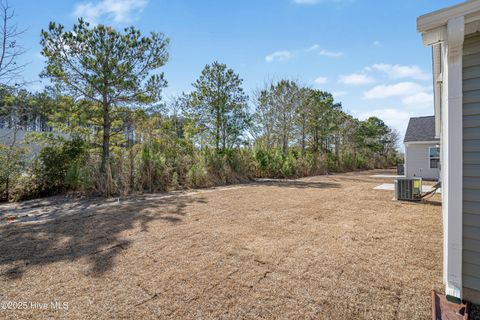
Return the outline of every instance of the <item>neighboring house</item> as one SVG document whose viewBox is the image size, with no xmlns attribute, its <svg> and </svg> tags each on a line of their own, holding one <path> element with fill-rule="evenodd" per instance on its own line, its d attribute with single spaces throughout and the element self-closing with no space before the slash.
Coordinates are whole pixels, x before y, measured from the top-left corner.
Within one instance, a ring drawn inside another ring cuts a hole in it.
<svg viewBox="0 0 480 320">
<path fill-rule="evenodd" d="M 0 144 L 9 146 L 13 145 L 19 147 L 27 148 L 32 157 L 41 150 L 41 147 L 37 144 L 25 142 L 28 133 L 35 132 L 51 132 L 52 128 L 48 125 L 46 120 L 39 116 L 30 117 L 26 119 L 20 119 L 12 115 L 8 115 L 0 117 Z"/>
<path fill-rule="evenodd" d="M 27 148 L 31 156 L 35 156 L 42 148 L 39 144 L 33 143 L 27 141 L 27 136 L 33 132 L 51 132 L 56 137 L 62 137 L 68 139 L 69 135 L 58 131 L 54 131 L 53 129 L 48 123 L 47 119 L 41 116 L 29 115 L 26 117 L 20 118 L 13 115 L 0 116 L 0 144 L 9 146 L 13 144 L 16 146 Z M 132 145 L 140 142 L 140 138 L 136 132 L 132 123 L 126 123 L 123 129 L 123 133 L 126 145 Z M 90 129 L 90 135 L 92 137 L 101 130 L 99 127 L 91 126 Z"/>
<path fill-rule="evenodd" d="M 438 180 L 440 177 L 440 152 L 439 139 L 435 137 L 435 116 L 428 116 L 426 117 L 419 117 L 410 119 L 404 140 L 405 148 L 405 176 L 410 177 L 420 177 L 427 180 Z"/>
<path fill-rule="evenodd" d="M 440 139 L 444 234 L 444 280 L 446 288 L 446 294 L 480 304 L 480 0 L 466 2 L 419 17 L 417 21 L 417 30 L 422 33 L 424 46 L 432 46 L 435 105 L 436 132 Z"/>
</svg>

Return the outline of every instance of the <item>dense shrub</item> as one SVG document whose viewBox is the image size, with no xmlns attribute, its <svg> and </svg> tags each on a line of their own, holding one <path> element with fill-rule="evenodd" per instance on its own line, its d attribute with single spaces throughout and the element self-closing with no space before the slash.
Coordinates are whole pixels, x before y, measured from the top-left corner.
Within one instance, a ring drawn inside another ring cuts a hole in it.
<svg viewBox="0 0 480 320">
<path fill-rule="evenodd" d="M 0 143 L 0 201 L 7 201 L 16 197 L 14 190 L 18 184 L 23 182 L 22 176 L 24 175 L 24 170 L 27 161 L 26 152 L 24 148 L 1 145 Z"/>
<path fill-rule="evenodd" d="M 209 185 L 208 182 L 208 174 L 206 166 L 204 162 L 200 161 L 192 165 L 192 167 L 188 170 L 187 175 L 187 186 L 192 188 L 199 187 L 205 187 Z"/>
<path fill-rule="evenodd" d="M 75 190 L 88 191 L 89 188 L 85 182 L 85 165 L 87 156 L 85 143 L 80 140 L 74 140 L 45 147 L 39 153 L 31 162 L 27 170 L 16 179 L 11 192 L 11 198 L 14 200 L 23 200 L 41 196 L 46 196 L 61 193 L 70 190 Z"/>
<path fill-rule="evenodd" d="M 170 174 L 167 159 L 162 151 L 161 144 L 156 140 L 151 141 L 151 142 L 143 144 L 138 161 L 140 176 L 140 183 L 141 189 L 151 192 L 159 191 L 167 189 L 170 181 Z"/>
<path fill-rule="evenodd" d="M 339 170 L 338 161 L 338 157 L 333 154 L 327 154 L 326 160 L 327 171 L 330 172 L 337 172 L 341 170 Z"/>
<path fill-rule="evenodd" d="M 257 165 L 257 176 L 262 177 L 282 177 L 283 160 L 284 162 L 283 156 L 280 150 L 276 149 L 266 149 L 258 147 L 254 150 L 255 158 Z"/>
<path fill-rule="evenodd" d="M 326 171 L 327 164 L 326 157 L 320 154 L 316 154 L 309 152 L 302 154 L 299 150 L 291 148 L 285 156 L 280 149 L 271 149 L 255 148 L 254 153 L 257 170 L 256 174 L 259 177 L 286 178 L 294 178 L 324 174 Z"/>
<path fill-rule="evenodd" d="M 39 194 L 46 195 L 54 194 L 66 191 L 70 187 L 77 186 L 79 182 L 74 179 L 80 177 L 80 170 L 76 170 L 83 162 L 86 155 L 86 146 L 84 142 L 80 140 L 67 141 L 59 145 L 47 146 L 41 150 L 37 159 L 36 164 L 33 168 L 33 174 Z M 69 174 L 69 182 L 67 182 L 67 174 Z M 75 176 L 75 171 L 79 174 Z"/>
<path fill-rule="evenodd" d="M 235 150 L 237 149 L 230 149 L 226 151 L 226 158 L 227 162 L 230 167 L 232 172 L 234 175 L 232 182 L 236 182 L 241 181 L 250 180 L 255 177 L 255 172 L 256 164 L 254 156 L 250 149 L 246 148 Z"/>
<path fill-rule="evenodd" d="M 10 191 L 10 200 L 15 201 L 26 200 L 41 196 L 40 190 L 41 191 L 36 183 L 37 182 L 32 179 L 32 175 L 24 174 L 15 179 L 15 183 Z"/>
<path fill-rule="evenodd" d="M 368 160 L 361 155 L 342 150 L 338 156 L 332 153 L 324 154 L 308 152 L 303 153 L 292 147 L 285 156 L 280 149 L 249 148 L 227 149 L 221 152 L 206 148 L 199 150 L 181 144 L 177 146 L 177 153 L 172 152 L 173 147 L 157 140 L 152 140 L 126 148 L 118 148 L 112 151 L 111 180 L 113 194 L 127 194 L 133 192 L 155 192 L 186 188 L 195 188 L 244 182 L 259 177 L 282 178 L 294 178 L 361 169 L 381 168 L 397 164 L 401 159 L 394 157 L 375 157 Z M 89 193 L 101 193 L 98 169 L 100 160 L 99 152 L 92 152 L 83 141 L 75 140 L 45 147 L 33 161 L 27 171 L 16 179 L 11 188 L 10 200 L 20 200 L 55 194 L 68 191 L 77 191 Z"/>
<path fill-rule="evenodd" d="M 350 171 L 356 168 L 357 168 L 357 164 L 355 155 L 349 152 L 345 151 L 343 151 L 341 156 L 340 159 L 340 169 L 343 171 Z"/>
</svg>

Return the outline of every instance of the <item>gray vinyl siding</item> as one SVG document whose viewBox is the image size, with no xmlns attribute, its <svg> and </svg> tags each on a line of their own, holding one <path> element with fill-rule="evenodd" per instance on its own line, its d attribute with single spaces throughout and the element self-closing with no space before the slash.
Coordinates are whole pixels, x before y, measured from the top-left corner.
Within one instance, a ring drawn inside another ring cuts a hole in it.
<svg viewBox="0 0 480 320">
<path fill-rule="evenodd" d="M 16 146 L 27 147 L 32 153 L 33 154 L 37 154 L 40 150 L 40 146 L 36 144 L 25 144 L 25 141 L 28 131 L 18 130 L 15 135 L 13 130 L 9 129 L 0 128 L 0 144 L 11 145 L 14 141 Z"/>
<path fill-rule="evenodd" d="M 478 298 L 480 291 L 480 34 L 475 34 L 474 36 L 466 38 L 464 44 L 463 71 L 463 175 L 463 257 L 462 269 L 463 287 L 468 289 L 463 291 L 466 293 L 464 298 L 473 302 L 479 303 Z"/>
<path fill-rule="evenodd" d="M 35 131 L 30 131 L 18 130 L 15 135 L 13 129 L 0 128 L 0 144 L 11 145 L 15 139 L 15 145 L 26 149 L 29 158 L 31 158 L 40 152 L 42 148 L 40 144 L 34 143 L 27 143 L 26 141 L 27 135 Z M 51 132 L 55 138 L 60 136 L 68 140 L 68 135 L 61 133 L 55 132 Z M 40 132 L 39 130 L 35 132 Z"/>
</svg>

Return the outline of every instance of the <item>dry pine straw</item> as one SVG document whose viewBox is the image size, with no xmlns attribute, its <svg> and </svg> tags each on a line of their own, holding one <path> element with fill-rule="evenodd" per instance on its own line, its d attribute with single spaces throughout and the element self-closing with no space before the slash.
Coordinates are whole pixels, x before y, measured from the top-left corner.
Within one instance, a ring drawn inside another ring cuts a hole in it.
<svg viewBox="0 0 480 320">
<path fill-rule="evenodd" d="M 51 221 L 3 224 L 0 228 L 0 300 L 48 303 L 52 301 L 68 302 L 68 310 L 0 310 L 0 318 L 18 319 L 39 318 L 89 319 L 153 319 L 157 318 L 188 319 L 196 318 L 209 319 L 428 319 L 430 315 L 430 293 L 432 289 L 442 291 L 442 238 L 440 197 L 436 196 L 428 203 L 405 203 L 392 201 L 393 192 L 372 190 L 375 185 L 392 181 L 369 177 L 375 173 L 391 173 L 383 171 L 366 172 L 308 178 L 295 181 L 270 181 L 167 197 L 159 195 L 125 201 L 115 206 L 84 210 L 78 209 L 78 213 Z"/>
</svg>

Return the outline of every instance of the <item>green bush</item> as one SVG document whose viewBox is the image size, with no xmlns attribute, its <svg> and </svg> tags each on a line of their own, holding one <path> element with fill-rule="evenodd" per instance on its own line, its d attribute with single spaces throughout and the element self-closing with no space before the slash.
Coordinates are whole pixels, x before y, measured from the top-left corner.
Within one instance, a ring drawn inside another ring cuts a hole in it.
<svg viewBox="0 0 480 320">
<path fill-rule="evenodd" d="M 282 177 L 283 162 L 283 156 L 281 151 L 277 149 L 265 149 L 258 147 L 254 150 L 255 158 L 257 165 L 258 171 L 256 176 L 263 177 L 271 177 L 275 178 Z"/>
<path fill-rule="evenodd" d="M 15 187 L 24 173 L 24 169 L 26 165 L 27 161 L 26 155 L 27 151 L 25 148 L 17 147 L 13 147 L 1 144 L 0 145 L 0 201 L 9 201 L 12 197 L 12 191 Z"/>
<path fill-rule="evenodd" d="M 84 142 L 80 140 L 67 141 L 60 145 L 47 146 L 41 150 L 34 162 L 31 175 L 34 181 L 37 193 L 43 196 L 56 194 L 69 190 L 71 186 L 78 184 L 74 180 L 75 166 L 79 166 L 84 160 L 81 158 L 86 156 L 86 146 Z M 70 171 L 69 181 L 67 181 L 67 175 Z"/>
<path fill-rule="evenodd" d="M 338 158 L 333 154 L 327 154 L 327 168 L 328 172 L 337 172 L 339 171 L 338 164 Z"/>
<path fill-rule="evenodd" d="M 354 155 L 351 153 L 346 151 L 342 153 L 340 159 L 340 167 L 342 171 L 350 171 L 355 169 L 356 167 L 356 161 Z"/>
<path fill-rule="evenodd" d="M 291 152 L 284 156 L 282 160 L 281 175 L 284 179 L 285 178 L 295 177 L 296 173 L 297 169 L 296 171 L 297 160 L 294 152 Z"/>
<path fill-rule="evenodd" d="M 161 143 L 157 140 L 152 141 L 144 144 L 139 156 L 138 171 L 140 178 L 141 189 L 151 192 L 167 190 L 170 183 L 170 175 L 167 160 L 162 149 Z"/>
<path fill-rule="evenodd" d="M 214 150 L 206 149 L 201 153 L 200 157 L 202 157 L 205 161 L 206 168 L 208 173 L 208 177 L 210 181 L 213 185 L 221 185 L 226 184 L 229 180 L 231 172 L 226 160 L 225 154 L 218 152 Z"/>
<path fill-rule="evenodd" d="M 362 156 L 358 156 L 355 160 L 355 165 L 354 169 L 368 169 L 370 168 L 367 161 Z"/>
<path fill-rule="evenodd" d="M 227 160 L 229 165 L 231 169 L 236 175 L 237 179 L 242 180 L 251 180 L 255 175 L 255 169 L 256 165 L 254 156 L 250 149 L 243 148 L 238 150 L 230 149 L 227 153 Z"/>
<path fill-rule="evenodd" d="M 192 188 L 199 187 L 207 187 L 208 185 L 207 173 L 207 169 L 203 161 L 200 161 L 200 162 L 193 164 L 191 168 L 189 170 L 187 174 L 187 186 Z"/>
<path fill-rule="evenodd" d="M 244 147 L 221 150 L 207 148 L 199 149 L 183 139 L 166 139 L 154 138 L 128 147 L 117 145 L 112 148 L 110 160 L 111 194 L 127 194 L 135 191 L 142 192 L 155 192 L 175 189 L 205 187 L 242 182 L 258 177 L 281 178 L 294 178 L 360 169 L 381 168 L 397 164 L 401 160 L 395 153 L 384 156 L 342 149 L 338 156 L 331 152 L 313 152 L 292 146 L 286 154 L 279 148 L 265 148 L 258 145 L 252 148 Z M 102 193 L 99 170 L 101 150 L 79 140 L 73 140 L 45 147 L 23 172 L 15 177 L 14 182 L 11 186 L 11 199 L 20 200 L 55 194 L 68 191 L 91 192 Z"/>
<path fill-rule="evenodd" d="M 65 182 L 67 186 L 70 190 L 77 191 L 92 191 L 94 188 L 94 179 L 91 177 L 96 173 L 92 171 L 92 166 L 88 165 L 85 159 L 79 158 L 72 162 L 70 166 L 67 170 L 65 178 Z"/>
<path fill-rule="evenodd" d="M 36 183 L 34 177 L 26 173 L 18 177 L 10 193 L 10 200 L 14 201 L 18 201 L 27 200 L 39 197 L 43 195 L 43 194 Z"/>
</svg>

